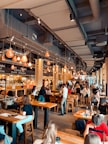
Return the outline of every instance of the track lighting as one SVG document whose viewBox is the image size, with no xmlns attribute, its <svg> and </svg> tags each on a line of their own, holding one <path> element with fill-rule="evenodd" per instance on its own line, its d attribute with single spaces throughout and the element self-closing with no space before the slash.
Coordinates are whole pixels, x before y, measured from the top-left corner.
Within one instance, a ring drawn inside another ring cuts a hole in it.
<svg viewBox="0 0 108 144">
<path fill-rule="evenodd" d="M 72 13 L 70 13 L 70 21 L 75 21 L 75 15 Z"/>
</svg>

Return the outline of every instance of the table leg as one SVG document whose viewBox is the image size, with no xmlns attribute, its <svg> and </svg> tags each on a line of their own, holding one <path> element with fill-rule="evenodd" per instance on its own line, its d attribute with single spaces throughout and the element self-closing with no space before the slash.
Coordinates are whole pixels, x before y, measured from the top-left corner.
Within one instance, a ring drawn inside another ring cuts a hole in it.
<svg viewBox="0 0 108 144">
<path fill-rule="evenodd" d="M 12 123 L 12 136 L 13 140 L 12 144 L 16 144 L 16 123 Z"/>
<path fill-rule="evenodd" d="M 44 110 L 44 128 L 45 128 L 48 122 L 49 118 L 49 110 L 50 109 L 46 108 Z"/>
<path fill-rule="evenodd" d="M 34 125 L 34 129 L 38 128 L 37 127 L 37 123 L 38 113 L 38 107 L 34 107 L 34 111 L 35 115 L 34 113 L 34 119 L 33 123 Z"/>
</svg>

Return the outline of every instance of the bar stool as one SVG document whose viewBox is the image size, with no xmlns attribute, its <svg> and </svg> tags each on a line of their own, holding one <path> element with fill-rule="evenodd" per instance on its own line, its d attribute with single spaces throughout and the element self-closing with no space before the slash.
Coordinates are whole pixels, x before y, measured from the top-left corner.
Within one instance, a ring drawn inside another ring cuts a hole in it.
<svg viewBox="0 0 108 144">
<path fill-rule="evenodd" d="M 73 98 L 69 98 L 67 99 L 66 108 L 66 113 L 68 113 L 69 106 L 71 106 L 72 112 L 74 111 L 74 99 Z"/>
<path fill-rule="evenodd" d="M 34 140 L 33 126 L 33 120 L 24 124 L 24 144 L 26 144 L 27 139 L 30 135 L 32 138 L 32 144 Z"/>
</svg>

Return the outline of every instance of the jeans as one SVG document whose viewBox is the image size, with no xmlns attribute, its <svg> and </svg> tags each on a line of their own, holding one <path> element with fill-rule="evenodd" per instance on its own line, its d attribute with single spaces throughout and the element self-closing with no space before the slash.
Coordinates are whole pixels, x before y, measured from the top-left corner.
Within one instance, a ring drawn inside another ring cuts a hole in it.
<svg viewBox="0 0 108 144">
<path fill-rule="evenodd" d="M 66 111 L 66 98 L 62 98 L 61 105 L 61 114 L 64 114 Z"/>
<path fill-rule="evenodd" d="M 16 127 L 18 128 L 19 133 L 23 133 L 24 129 L 23 131 L 23 126 L 22 125 L 32 120 L 33 120 L 33 115 L 27 115 L 27 118 L 23 119 L 16 123 Z"/>
</svg>

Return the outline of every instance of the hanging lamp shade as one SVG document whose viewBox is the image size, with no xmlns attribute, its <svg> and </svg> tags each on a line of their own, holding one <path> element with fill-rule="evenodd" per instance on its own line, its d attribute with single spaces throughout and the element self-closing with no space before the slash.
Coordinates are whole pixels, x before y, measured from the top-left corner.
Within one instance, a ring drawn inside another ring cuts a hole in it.
<svg viewBox="0 0 108 144">
<path fill-rule="evenodd" d="M 5 59 L 5 55 L 3 53 L 2 57 L 2 61 L 3 61 L 7 60 Z"/>
<path fill-rule="evenodd" d="M 14 70 L 15 69 L 14 65 L 11 65 L 11 70 Z"/>
<path fill-rule="evenodd" d="M 48 51 L 46 51 L 45 56 L 46 57 L 48 58 L 50 55 Z"/>
<path fill-rule="evenodd" d="M 30 63 L 29 61 L 28 66 L 31 67 L 32 65 L 31 61 Z"/>
<path fill-rule="evenodd" d="M 14 57 L 13 56 L 12 61 L 16 62 L 17 60 L 17 56 L 15 54 Z"/>
<path fill-rule="evenodd" d="M 14 52 L 11 47 L 6 51 L 6 54 L 7 58 L 13 58 L 14 54 Z"/>
<path fill-rule="evenodd" d="M 22 62 L 25 63 L 29 60 L 28 59 L 26 55 L 23 55 L 21 59 Z"/>
</svg>

